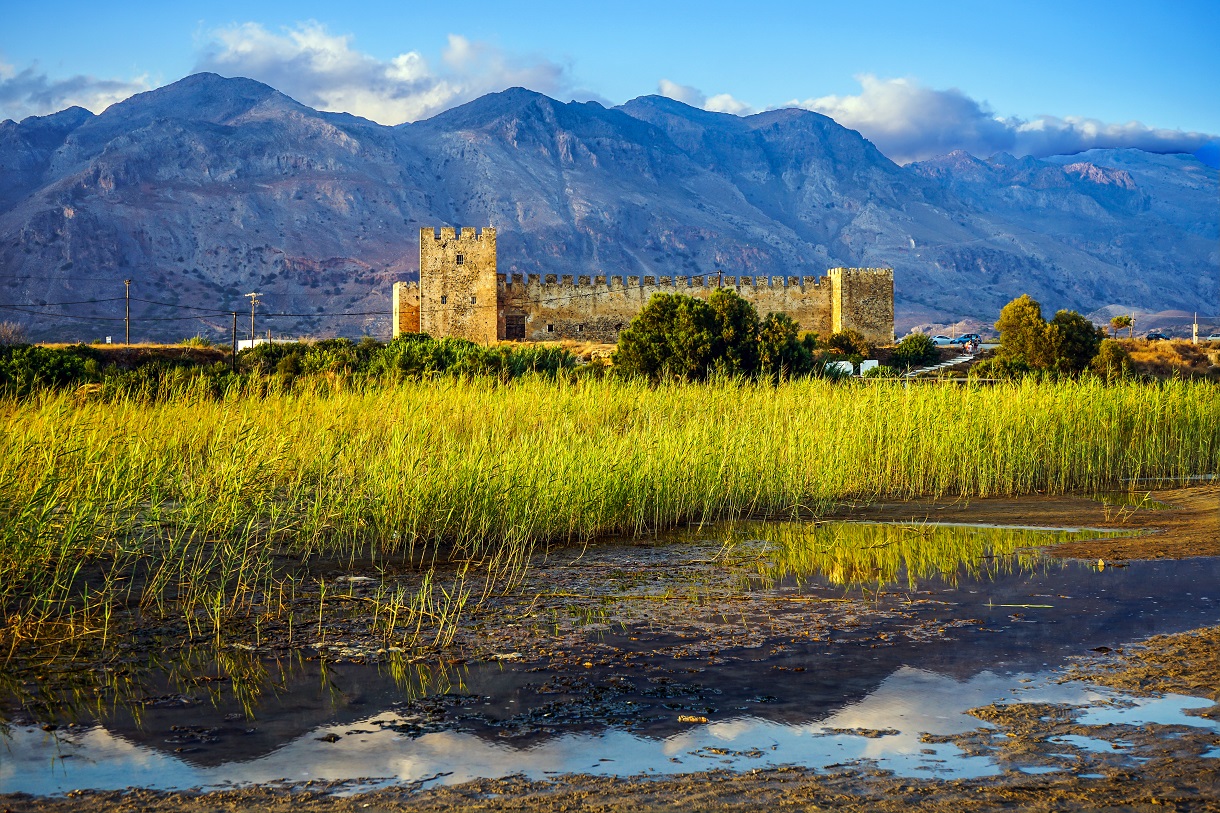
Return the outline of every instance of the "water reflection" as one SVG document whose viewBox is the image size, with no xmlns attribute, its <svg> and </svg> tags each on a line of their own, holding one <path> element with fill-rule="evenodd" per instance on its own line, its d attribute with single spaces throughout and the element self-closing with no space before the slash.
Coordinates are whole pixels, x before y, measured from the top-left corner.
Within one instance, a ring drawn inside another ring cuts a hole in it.
<svg viewBox="0 0 1220 813">
<path fill-rule="evenodd" d="M 1044 546 L 1119 534 L 1089 529 L 1052 529 L 964 525 L 843 522 L 811 523 L 783 522 L 761 522 L 729 528 L 729 539 L 754 539 L 765 543 L 759 571 L 769 585 L 789 576 L 801 583 L 811 577 L 819 577 L 830 584 L 850 587 L 903 585 L 912 590 L 932 579 L 952 586 L 964 578 L 983 582 L 1003 573 L 1032 570 L 1049 565 L 1041 550 Z"/>
<path fill-rule="evenodd" d="M 870 587 L 854 629 L 811 640 L 776 639 L 766 646 L 681 654 L 663 635 L 644 628 L 603 636 L 602 644 L 630 655 L 592 668 L 506 663 L 437 667 L 397 660 L 375 666 L 324 664 L 295 656 L 266 661 L 240 649 L 184 653 L 172 664 L 127 664 L 76 690 L 48 693 L 32 683 L 6 687 L 9 725 L 0 752 L 0 792 L 48 793 L 87 787 L 184 787 L 287 780 L 375 777 L 453 782 L 475 777 L 579 771 L 624 774 L 797 764 L 819 767 L 865 758 L 904 775 L 975 776 L 1000 770 L 993 762 L 946 744 L 920 742 L 920 734 L 955 734 L 981 725 L 966 709 L 1016 699 L 1089 705 L 1110 696 L 1081 684 L 1057 685 L 1051 680 L 1066 658 L 1090 649 L 1220 622 L 1220 560 L 1142 562 L 1101 571 L 1079 563 L 1047 563 L 1036 547 L 1095 532 L 798 523 L 736 526 L 725 533 L 729 549 L 754 575 L 753 590 L 843 597 L 846 588 Z M 1108 706 L 1097 713 L 1215 727 L 1215 722 L 1179 714 L 1195 700 L 1179 699 Z M 905 635 L 882 609 L 901 603 L 907 618 L 939 628 L 932 636 Z M 688 717 L 707 717 L 706 725 L 681 722 Z"/>
</svg>

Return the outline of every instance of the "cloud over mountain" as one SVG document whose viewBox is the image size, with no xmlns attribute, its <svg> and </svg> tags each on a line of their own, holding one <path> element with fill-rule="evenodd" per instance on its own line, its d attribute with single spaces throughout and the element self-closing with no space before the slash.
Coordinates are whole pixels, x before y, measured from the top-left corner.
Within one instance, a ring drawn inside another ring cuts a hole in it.
<svg viewBox="0 0 1220 813">
<path fill-rule="evenodd" d="M 718 94 L 708 97 L 695 87 L 679 84 L 663 78 L 658 82 L 658 91 L 659 95 L 679 101 L 689 105 L 713 112 L 727 113 L 737 115 L 748 115 L 756 112 L 751 106 L 738 100 L 731 95 L 726 93 Z"/>
<path fill-rule="evenodd" d="M 1094 148 L 1136 148 L 1158 153 L 1193 152 L 1209 141 L 1208 134 L 1151 128 L 1135 121 L 1119 125 L 1081 117 L 1044 115 L 1028 120 L 998 117 L 985 102 L 976 101 L 957 89 L 939 90 L 926 87 L 910 79 L 883 79 L 867 74 L 856 77 L 861 85 L 861 94 L 793 100 L 784 106 L 798 106 L 830 116 L 843 125 L 861 132 L 889 157 L 899 163 L 923 160 L 959 149 L 984 157 L 1000 152 L 1039 157 L 1075 153 Z"/>
<path fill-rule="evenodd" d="M 546 60 L 519 58 L 491 45 L 450 33 L 439 65 L 431 65 L 417 50 L 406 51 L 385 62 L 354 48 L 351 36 L 331 34 L 322 24 L 310 21 L 274 33 L 254 22 L 214 30 L 196 65 L 196 69 L 236 77 L 247 77 L 270 84 L 303 103 L 324 111 L 347 112 L 390 125 L 424 118 L 485 94 L 514 86 L 524 86 L 556 96 L 569 87 L 566 67 Z"/>
<path fill-rule="evenodd" d="M 20 71 L 9 65 L 0 62 L 0 118 L 22 119 L 28 116 L 50 114 L 76 105 L 98 113 L 112 104 L 151 88 L 146 75 L 131 80 L 107 79 L 81 75 L 60 79 L 52 79 L 35 64 Z"/>
</svg>

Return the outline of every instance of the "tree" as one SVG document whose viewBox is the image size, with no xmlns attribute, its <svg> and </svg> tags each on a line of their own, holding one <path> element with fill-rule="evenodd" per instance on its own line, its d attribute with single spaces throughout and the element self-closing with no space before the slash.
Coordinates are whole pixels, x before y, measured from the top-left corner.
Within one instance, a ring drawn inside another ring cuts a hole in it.
<svg viewBox="0 0 1220 813">
<path fill-rule="evenodd" d="M 620 335 L 614 358 L 615 365 L 626 373 L 642 375 L 654 381 L 671 378 L 693 380 L 705 378 L 712 360 L 723 347 L 722 332 L 717 330 L 716 312 L 703 300 L 678 294 L 654 294 L 647 304 Z"/>
<path fill-rule="evenodd" d="M 1053 366 L 1053 344 L 1048 333 L 1048 326 L 1042 316 L 1040 304 L 1026 294 L 1005 304 L 995 325 L 1000 335 L 1000 345 L 997 351 L 997 357 L 1010 362 L 1022 361 L 1032 368 L 1045 368 Z"/>
<path fill-rule="evenodd" d="M 1076 311 L 1059 310 L 1049 325 L 1047 333 L 1056 369 L 1076 375 L 1084 371 L 1097 354 L 1105 336 L 1104 330 L 1096 326 Z"/>
<path fill-rule="evenodd" d="M 709 296 L 707 303 L 714 315 L 716 339 L 712 354 L 718 359 L 717 367 L 720 371 L 733 375 L 753 375 L 758 369 L 758 340 L 760 323 L 755 306 L 731 289 L 718 288 Z"/>
<path fill-rule="evenodd" d="M 1110 323 L 1112 331 L 1113 337 L 1117 338 L 1117 332 L 1123 328 L 1127 328 L 1133 332 L 1134 318 L 1129 315 L 1119 315 L 1111 318 Z"/>
<path fill-rule="evenodd" d="M 1026 294 L 1008 303 L 1002 310 L 996 326 L 1000 333 L 1000 346 L 996 355 L 996 364 L 990 365 L 994 370 L 1015 373 L 1023 369 L 1036 370 L 1049 370 L 1075 375 L 1084 371 L 1097 354 L 1106 332 L 1097 327 L 1076 311 L 1059 310 L 1049 324 L 1042 319 L 1040 304 Z"/>
<path fill-rule="evenodd" d="M 769 376 L 774 380 L 806 372 L 810 353 L 803 342 L 799 338 L 799 325 L 788 315 L 781 313 L 771 313 L 762 321 L 758 335 L 758 348 L 759 368 L 761 373 Z"/>
</svg>

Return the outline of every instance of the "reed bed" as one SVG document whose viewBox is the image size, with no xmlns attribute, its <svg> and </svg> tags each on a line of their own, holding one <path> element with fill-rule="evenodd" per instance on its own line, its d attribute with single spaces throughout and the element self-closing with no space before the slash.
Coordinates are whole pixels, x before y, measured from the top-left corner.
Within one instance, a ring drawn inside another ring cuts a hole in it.
<svg viewBox="0 0 1220 813">
<path fill-rule="evenodd" d="M 300 563 L 326 560 L 355 573 L 428 568 L 444 560 L 448 580 L 430 575 L 413 589 L 382 589 L 369 612 L 388 641 L 414 639 L 425 627 L 452 624 L 469 602 L 514 581 L 530 552 L 544 545 L 652 532 L 679 524 L 753 516 L 791 517 L 816 514 L 838 499 L 958 494 L 976 496 L 1111 490 L 1139 478 L 1179 480 L 1220 470 L 1220 390 L 1207 383 L 1124 384 L 1020 382 L 989 387 L 855 386 L 810 379 L 771 386 L 737 382 L 654 387 L 613 379 L 560 381 L 528 378 L 514 381 L 440 379 L 354 389 L 326 383 L 258 397 L 209 398 L 187 390 L 163 402 L 93 401 L 64 393 L 0 402 L 0 609 L 10 646 L 37 639 L 111 635 L 115 613 L 184 619 L 191 634 L 220 633 L 235 619 L 270 618 L 320 587 L 300 574 Z M 317 616 L 318 635 L 336 585 L 322 583 Z"/>
</svg>

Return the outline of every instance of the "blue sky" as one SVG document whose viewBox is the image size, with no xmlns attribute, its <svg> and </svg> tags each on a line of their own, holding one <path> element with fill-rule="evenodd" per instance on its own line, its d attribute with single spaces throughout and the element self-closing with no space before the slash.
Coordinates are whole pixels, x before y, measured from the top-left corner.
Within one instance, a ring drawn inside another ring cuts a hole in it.
<svg viewBox="0 0 1220 813">
<path fill-rule="evenodd" d="M 352 112 L 386 123 L 422 118 L 490 91 L 520 83 L 561 99 L 595 99 L 610 105 L 657 91 L 709 109 L 740 114 L 794 104 L 817 110 L 863 132 L 895 160 L 911 160 L 962 148 L 983 156 L 999 150 L 1040 155 L 1105 145 L 1190 150 L 1220 133 L 1220 50 L 1214 42 L 1220 29 L 1220 2 L 883 2 L 620 2 L 609 4 L 465 1 L 458 3 L 209 2 L 204 4 L 63 2 L 52 5 L 0 0 L 0 118 L 19 118 L 80 104 L 96 111 L 133 92 L 160 86 L 202 69 L 262 80 L 314 107 Z"/>
</svg>

